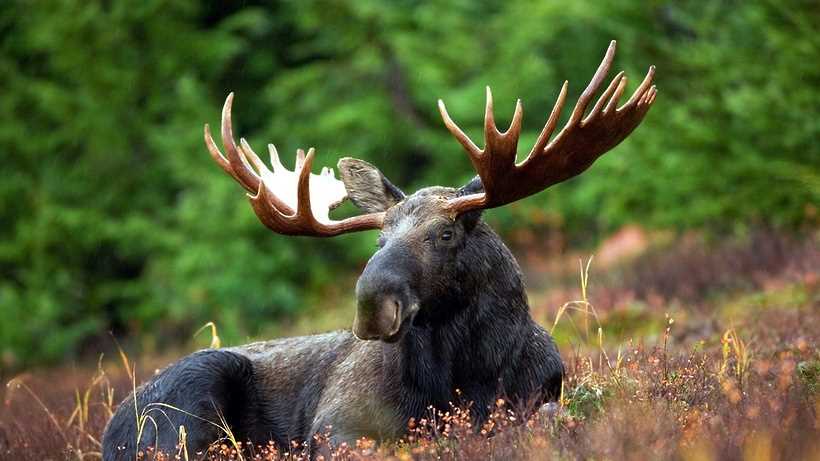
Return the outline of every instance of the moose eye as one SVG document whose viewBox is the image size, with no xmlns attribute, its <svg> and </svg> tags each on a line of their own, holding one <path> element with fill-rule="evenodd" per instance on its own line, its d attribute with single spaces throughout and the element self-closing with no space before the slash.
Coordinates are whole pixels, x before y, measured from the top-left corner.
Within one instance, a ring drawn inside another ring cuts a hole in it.
<svg viewBox="0 0 820 461">
<path fill-rule="evenodd" d="M 452 239 L 453 233 L 451 230 L 447 230 L 443 231 L 440 238 L 444 241 L 448 241 Z"/>
</svg>

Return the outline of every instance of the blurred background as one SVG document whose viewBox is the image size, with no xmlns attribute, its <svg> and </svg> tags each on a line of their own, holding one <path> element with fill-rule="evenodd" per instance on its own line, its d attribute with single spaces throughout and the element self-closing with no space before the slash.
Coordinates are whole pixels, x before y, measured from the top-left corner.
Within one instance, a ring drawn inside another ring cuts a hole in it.
<svg viewBox="0 0 820 461">
<path fill-rule="evenodd" d="M 628 71 L 630 94 L 652 63 L 657 66 L 658 101 L 636 132 L 582 176 L 514 205 L 484 214 L 526 266 L 534 308 L 554 313 L 560 298 L 541 291 L 552 283 L 576 284 L 577 256 L 595 254 L 603 268 L 624 253 L 642 253 L 643 264 L 599 278 L 601 302 L 606 303 L 606 284 L 627 286 L 633 303 L 708 294 L 709 290 L 751 284 L 797 263 L 804 277 L 816 272 L 820 161 L 820 4 L 809 1 L 467 1 L 201 2 L 185 0 L 55 1 L 6 0 L 0 4 L 0 155 L 0 375 L 54 363 L 80 361 L 114 349 L 114 337 L 128 348 L 147 354 L 190 345 L 194 331 L 210 320 L 217 324 L 224 345 L 257 338 L 349 327 L 353 314 L 352 286 L 377 241 L 374 231 L 328 239 L 279 237 L 260 225 L 244 198 L 244 191 L 211 161 L 202 141 L 203 123 L 217 125 L 225 95 L 234 90 L 234 128 L 260 152 L 271 141 L 290 163 L 295 149 L 316 146 L 318 166 L 333 166 L 341 155 L 372 161 L 406 192 L 431 184 L 459 186 L 474 176 L 468 159 L 440 122 L 435 100 L 443 97 L 451 114 L 474 139 L 481 139 L 485 84 L 493 87 L 499 126 L 508 124 L 517 97 L 525 107 L 521 151 L 529 148 L 542 127 L 564 79 L 568 79 L 571 104 L 594 73 L 610 40 L 619 40 L 615 69 Z M 728 272 L 734 279 L 716 287 Z M 668 280 L 689 280 L 682 288 Z"/>
</svg>

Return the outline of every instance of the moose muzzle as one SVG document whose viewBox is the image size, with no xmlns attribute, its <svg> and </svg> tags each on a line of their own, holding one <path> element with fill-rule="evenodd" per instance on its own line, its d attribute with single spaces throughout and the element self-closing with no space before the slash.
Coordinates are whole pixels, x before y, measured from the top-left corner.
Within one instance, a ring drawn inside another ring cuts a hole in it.
<svg viewBox="0 0 820 461">
<path fill-rule="evenodd" d="M 383 339 L 393 338 L 398 334 L 401 328 L 402 320 L 403 303 L 395 296 L 388 295 L 376 300 L 364 304 L 360 302 L 354 319 L 353 332 L 358 338 L 366 340 Z"/>
<path fill-rule="evenodd" d="M 380 258 L 376 256 L 368 265 L 359 279 L 356 286 L 356 292 L 358 304 L 353 325 L 353 332 L 356 337 L 365 340 L 381 340 L 387 342 L 394 342 L 399 339 L 418 310 L 418 301 L 407 282 L 408 276 L 400 271 L 395 267 L 388 268 L 383 262 L 389 258 Z"/>
</svg>

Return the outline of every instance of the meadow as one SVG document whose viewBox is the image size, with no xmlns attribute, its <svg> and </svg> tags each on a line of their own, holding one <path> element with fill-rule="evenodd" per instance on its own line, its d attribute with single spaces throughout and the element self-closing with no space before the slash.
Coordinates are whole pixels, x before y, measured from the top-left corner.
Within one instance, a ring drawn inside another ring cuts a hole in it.
<svg viewBox="0 0 820 461">
<path fill-rule="evenodd" d="M 581 95 L 612 39 L 618 49 L 610 76 L 626 71 L 630 95 L 653 64 L 658 97 L 639 128 L 582 175 L 522 201 L 485 211 L 484 218 L 512 249 L 525 272 L 532 316 L 554 335 L 567 369 L 560 401 L 543 409 L 510 408 L 501 395 L 486 427 L 473 428 L 467 407 L 413 422 L 404 439 L 381 444 L 363 439 L 353 446 L 327 447 L 324 455 L 340 459 L 541 459 L 820 460 L 820 82 L 820 3 L 811 0 L 711 1 L 496 0 L 232 2 L 193 0 L 0 0 L 0 301 L 0 460 L 99 460 L 103 426 L 121 400 L 162 367 L 197 349 L 350 328 L 356 307 L 352 287 L 378 241 L 373 231 L 322 239 L 278 236 L 259 224 L 236 183 L 214 165 L 203 142 L 203 125 L 217 126 L 225 96 L 235 93 L 234 127 L 255 150 L 273 142 L 289 166 L 297 148 L 317 148 L 316 172 L 347 155 L 371 162 L 407 193 L 432 185 L 459 187 L 474 178 L 471 162 L 444 126 L 436 105 L 440 97 L 470 138 L 482 140 L 485 86 L 493 87 L 499 126 L 508 126 L 516 99 L 525 107 L 518 159 L 536 141 L 565 80 L 570 105 Z M 227 435 L 205 454 L 188 453 L 182 432 L 180 452 L 161 455 L 168 459 L 298 459 L 307 456 L 302 445 L 283 447 L 234 439 Z M 134 417 L 146 425 L 163 414 L 158 409 L 134 408 Z M 357 212 L 348 202 L 333 212 L 339 218 Z"/>
<path fill-rule="evenodd" d="M 763 230 L 740 240 L 712 242 L 692 234 L 666 243 L 667 237 L 632 228 L 615 235 L 597 249 L 598 261 L 570 252 L 559 258 L 543 258 L 544 252 L 531 247 L 522 260 L 529 280 L 533 316 L 551 330 L 560 346 L 567 370 L 561 400 L 540 409 L 510 408 L 501 396 L 489 421 L 479 428 L 473 427 L 467 406 L 408 423 L 408 433 L 402 440 L 383 443 L 362 439 L 353 446 L 328 446 L 324 456 L 339 459 L 667 459 L 817 460 L 820 455 L 820 256 L 815 236 L 794 238 Z M 0 419 L 0 455 L 7 460 L 98 459 L 100 434 L 108 417 L 131 387 L 174 358 L 124 353 L 114 357 L 101 357 L 97 366 L 52 369 L 24 374 L 7 382 Z M 178 454 L 140 453 L 136 459 L 306 459 L 305 446 L 278 447 L 263 441 L 236 441 L 227 434 L 204 454 L 186 453 L 183 434 Z M 345 328 L 352 314 L 352 298 L 336 309 L 324 306 L 286 327 L 291 334 L 310 333 L 320 325 Z M 207 328 L 195 340 L 206 347 L 219 346 L 218 328 Z M 162 411 L 140 411 L 147 424 Z"/>
</svg>

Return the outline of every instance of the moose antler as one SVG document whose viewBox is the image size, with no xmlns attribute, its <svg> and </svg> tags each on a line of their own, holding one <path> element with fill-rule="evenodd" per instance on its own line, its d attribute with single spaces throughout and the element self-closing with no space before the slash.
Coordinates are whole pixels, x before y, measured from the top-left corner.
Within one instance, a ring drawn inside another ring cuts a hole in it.
<svg viewBox="0 0 820 461">
<path fill-rule="evenodd" d="M 323 168 L 320 175 L 311 174 L 311 169 L 316 150 L 310 148 L 306 155 L 302 149 L 298 149 L 294 171 L 287 170 L 282 164 L 273 144 L 268 144 L 273 172 L 269 169 L 244 139 L 240 139 L 240 146 L 236 145 L 233 137 L 231 113 L 233 93 L 229 93 L 222 111 L 221 134 L 227 158 L 220 152 L 213 139 L 207 123 L 204 128 L 205 143 L 214 161 L 249 192 L 250 203 L 261 222 L 275 232 L 287 235 L 331 236 L 349 232 L 381 228 L 384 213 L 371 213 L 336 221 L 329 219 L 329 211 L 342 203 L 347 196 L 344 184 L 335 178 L 332 168 Z"/>
<path fill-rule="evenodd" d="M 524 161 L 515 163 L 522 118 L 522 104 L 518 99 L 510 127 L 505 133 L 499 132 L 494 121 L 492 95 L 488 86 L 485 116 L 485 147 L 481 150 L 451 119 L 442 100 L 438 102 L 440 112 L 446 126 L 467 152 L 474 167 L 482 182 L 484 192 L 455 198 L 447 204 L 455 214 L 473 209 L 498 207 L 534 194 L 555 184 L 576 176 L 585 170 L 599 157 L 622 141 L 638 126 L 654 101 L 657 92 L 653 82 L 654 66 L 650 67 L 646 76 L 630 99 L 620 109 L 616 107 L 628 81 L 623 72 L 618 73 L 600 97 L 586 118 L 582 118 L 587 107 L 609 71 L 615 54 L 616 44 L 613 40 L 591 81 L 578 100 L 566 125 L 552 141 L 547 143 L 555 128 L 566 99 L 568 81 L 565 81 L 550 115 L 534 146 Z"/>
</svg>

